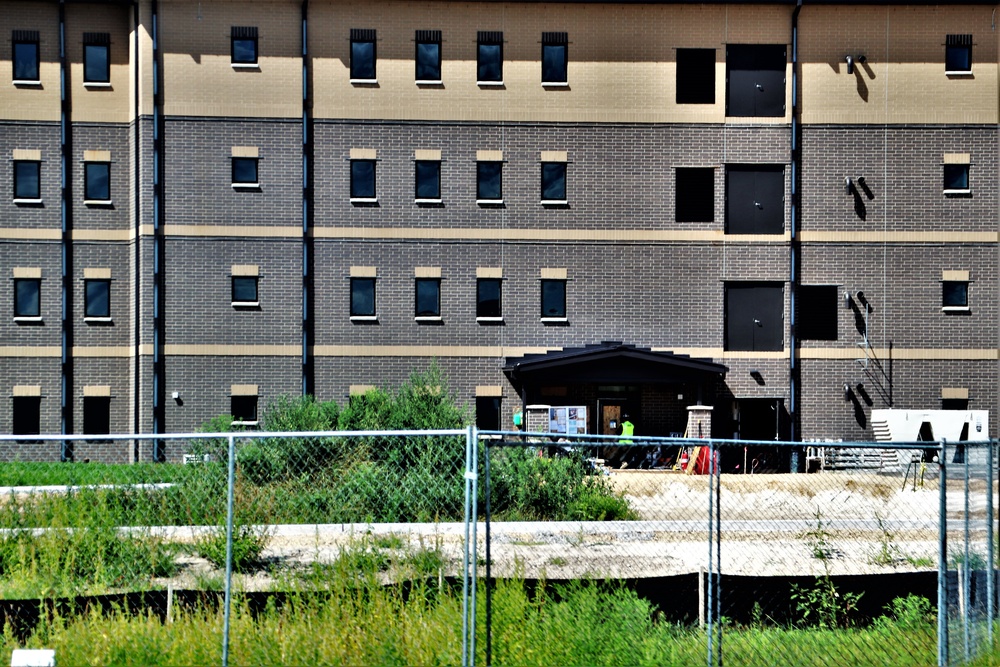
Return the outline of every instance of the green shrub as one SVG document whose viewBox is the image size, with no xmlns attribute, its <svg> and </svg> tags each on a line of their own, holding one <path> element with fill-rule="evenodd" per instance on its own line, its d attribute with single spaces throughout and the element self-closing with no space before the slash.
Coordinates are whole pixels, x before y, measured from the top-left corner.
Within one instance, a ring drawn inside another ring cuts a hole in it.
<svg viewBox="0 0 1000 667">
<path fill-rule="evenodd" d="M 246 572 L 261 566 L 261 558 L 271 539 L 270 529 L 265 526 L 259 526 L 237 523 L 233 525 L 232 544 L 232 567 L 234 572 Z M 194 547 L 197 554 L 206 559 L 219 569 L 226 568 L 226 552 L 227 532 L 225 526 L 213 527 L 196 541 Z"/>
</svg>

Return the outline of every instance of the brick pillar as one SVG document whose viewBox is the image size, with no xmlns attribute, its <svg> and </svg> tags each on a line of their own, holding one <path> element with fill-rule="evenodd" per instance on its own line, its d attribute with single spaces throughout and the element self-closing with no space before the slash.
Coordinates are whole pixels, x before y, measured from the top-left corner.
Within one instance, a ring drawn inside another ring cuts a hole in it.
<svg viewBox="0 0 1000 667">
<path fill-rule="evenodd" d="M 686 437 L 691 438 L 710 438 L 712 431 L 712 414 L 713 406 L 703 405 L 695 405 L 687 407 L 688 415 Z"/>
<path fill-rule="evenodd" d="M 528 432 L 547 432 L 549 429 L 549 405 L 528 405 L 526 418 L 524 421 L 526 426 L 525 429 Z"/>
</svg>

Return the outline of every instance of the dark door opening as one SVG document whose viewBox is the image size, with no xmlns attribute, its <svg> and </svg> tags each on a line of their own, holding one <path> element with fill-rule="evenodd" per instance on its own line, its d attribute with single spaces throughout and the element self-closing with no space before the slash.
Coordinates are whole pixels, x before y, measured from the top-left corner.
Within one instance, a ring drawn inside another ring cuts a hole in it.
<svg viewBox="0 0 1000 667">
<path fill-rule="evenodd" d="M 788 419 L 783 400 L 779 398 L 744 398 L 737 401 L 737 412 L 734 427 L 738 440 L 757 441 L 742 447 L 723 448 L 721 464 L 723 472 L 746 474 L 787 472 L 789 468 L 789 457 L 790 451 L 788 447 L 768 446 L 762 442 L 783 440 L 787 440 Z"/>
</svg>

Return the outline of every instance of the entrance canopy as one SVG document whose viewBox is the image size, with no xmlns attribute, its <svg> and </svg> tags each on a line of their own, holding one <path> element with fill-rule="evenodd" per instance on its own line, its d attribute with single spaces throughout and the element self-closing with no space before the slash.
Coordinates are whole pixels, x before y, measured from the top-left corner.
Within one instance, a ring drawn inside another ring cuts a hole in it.
<svg viewBox="0 0 1000 667">
<path fill-rule="evenodd" d="M 728 370 L 727 366 L 702 359 L 697 359 L 667 351 L 654 352 L 649 348 L 642 348 L 617 342 L 604 342 L 594 345 L 520 357 L 507 357 L 503 372 L 519 394 L 544 385 L 559 384 L 606 384 L 623 385 L 674 384 L 681 383 L 699 385 L 711 383 L 723 377 Z"/>
</svg>

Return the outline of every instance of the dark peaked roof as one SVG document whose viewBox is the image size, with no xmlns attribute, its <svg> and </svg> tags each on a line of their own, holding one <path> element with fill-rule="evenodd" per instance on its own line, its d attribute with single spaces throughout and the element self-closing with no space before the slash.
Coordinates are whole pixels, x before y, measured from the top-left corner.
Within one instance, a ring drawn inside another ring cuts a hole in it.
<svg viewBox="0 0 1000 667">
<path fill-rule="evenodd" d="M 606 341 L 599 344 L 519 357 L 507 357 L 503 371 L 510 381 L 518 390 L 525 383 L 532 385 L 574 383 L 645 384 L 703 381 L 724 375 L 728 370 L 727 366 L 703 359 L 697 359 L 667 351 L 655 352 L 650 349 L 613 341 Z"/>
</svg>

